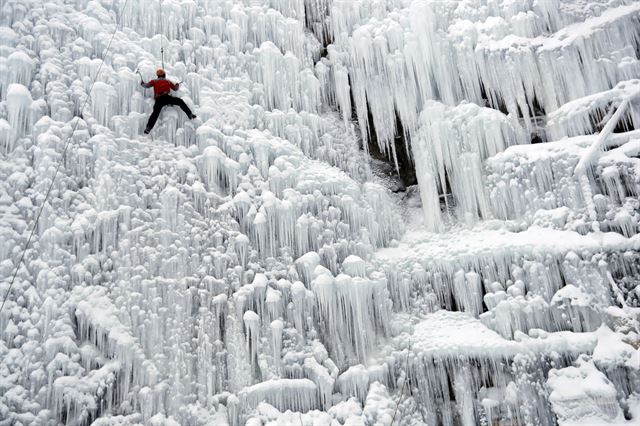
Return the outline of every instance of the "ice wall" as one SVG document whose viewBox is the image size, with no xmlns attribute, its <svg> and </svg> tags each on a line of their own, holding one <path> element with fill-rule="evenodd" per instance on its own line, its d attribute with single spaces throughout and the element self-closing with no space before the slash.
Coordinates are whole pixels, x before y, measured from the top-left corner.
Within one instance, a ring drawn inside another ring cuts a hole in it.
<svg viewBox="0 0 640 426">
<path fill-rule="evenodd" d="M 469 2 L 446 2 L 432 1 L 382 5 L 364 1 L 360 2 L 334 2 L 332 13 L 332 30 L 337 51 L 335 57 L 343 62 L 350 75 L 358 119 L 362 128 L 367 128 L 369 111 L 375 124 L 377 139 L 382 148 L 389 145 L 395 132 L 393 117 L 397 113 L 405 132 L 411 135 L 418 123 L 417 118 L 427 100 L 435 99 L 454 106 L 464 99 L 481 105 L 486 104 L 523 118 L 527 127 L 535 112 L 534 105 L 549 113 L 568 101 L 610 87 L 611 83 L 628 78 L 615 64 L 603 59 L 629 46 L 638 46 L 637 20 L 638 6 L 632 2 L 605 10 L 599 15 L 572 24 L 573 17 L 557 2 L 523 2 L 500 7 L 490 2 L 480 2 L 475 9 Z"/>
<path fill-rule="evenodd" d="M 638 363 L 640 248 L 638 95 L 638 2 L 620 0 L 499 2 L 480 0 L 420 1 L 246 1 L 166 0 L 153 2 L 0 1 L 0 296 L 9 295 L 0 315 L 0 418 L 12 424 L 180 425 L 381 424 L 548 424 L 597 421 L 637 424 L 640 404 Z M 180 110 L 165 108 L 150 138 L 140 136 L 152 107 L 151 91 L 140 88 L 138 70 L 146 82 L 160 64 L 162 47 L 169 79 L 182 82 L 179 95 L 200 117 L 190 122 Z M 417 186 L 404 191 L 386 173 L 399 167 L 416 167 Z M 598 134 L 622 103 L 629 105 L 611 133 Z M 19 262 L 40 205 L 43 211 L 23 263 Z M 589 156 L 580 181 L 574 169 Z M 533 135 L 547 142 L 530 144 Z"/>
<path fill-rule="evenodd" d="M 435 192 L 452 194 L 460 206 L 457 220 L 469 222 L 475 216 L 490 217 L 487 202 L 474 196 L 483 190 L 461 182 L 455 175 L 465 175 L 475 182 L 480 181 L 478 160 L 469 155 L 446 157 L 434 127 L 450 120 L 455 127 L 454 113 L 444 120 L 433 108 L 433 99 L 454 108 L 464 101 L 499 110 L 509 115 L 502 120 L 520 124 L 528 132 L 536 131 L 539 121 L 565 104 L 574 112 L 576 107 L 568 102 L 611 88 L 617 83 L 637 76 L 638 4 L 631 2 L 616 2 L 615 7 L 578 19 L 570 1 L 565 7 L 559 2 L 523 2 L 499 6 L 491 2 L 480 2 L 474 7 L 468 2 L 450 2 L 428 1 L 380 4 L 363 0 L 359 2 L 334 2 L 331 15 L 334 40 L 328 55 L 334 63 L 337 97 L 344 98 L 351 92 L 358 122 L 366 139 L 369 130 L 382 153 L 396 159 L 398 147 L 393 137 L 400 133 L 404 134 L 406 149 L 412 152 L 425 209 L 425 225 L 432 230 L 441 229 Z M 572 126 L 589 129 L 592 119 L 588 116 Z M 555 131 L 555 125 L 550 127 L 550 137 L 555 138 L 576 133 Z M 350 103 L 338 102 L 343 114 L 351 117 Z M 524 142 L 520 137 L 509 135 L 506 145 Z M 347 72 L 349 85 L 338 84 L 338 77 Z M 449 185 L 445 188 L 443 168 L 447 170 Z M 481 146 L 485 143 L 482 135 L 474 136 Z M 439 188 L 433 184 L 434 176 L 439 174 Z M 487 132 L 496 136 L 502 132 L 492 129 Z M 430 158 L 424 158 L 425 149 L 430 149 Z M 460 152 L 479 151 L 471 147 Z M 631 120 L 638 119 L 633 111 Z M 486 148 L 480 149 L 481 159 Z"/>
</svg>

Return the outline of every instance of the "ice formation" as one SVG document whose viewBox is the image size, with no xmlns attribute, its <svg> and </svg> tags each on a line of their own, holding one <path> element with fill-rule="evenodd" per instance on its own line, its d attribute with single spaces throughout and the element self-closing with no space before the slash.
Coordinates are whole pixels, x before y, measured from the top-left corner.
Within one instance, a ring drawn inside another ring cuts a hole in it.
<svg viewBox="0 0 640 426">
<path fill-rule="evenodd" d="M 0 314 L 0 424 L 139 425 L 351 425 L 638 424 L 640 411 L 640 3 L 632 0 L 348 0 L 176 0 L 130 1 L 0 0 L 0 297 L 8 299 Z M 180 95 L 200 118 L 190 122 L 179 112 L 166 107 L 150 138 L 140 137 L 154 101 L 137 82 L 151 78 L 163 59 L 170 79 L 181 82 Z M 32 228 L 34 237 L 21 258 Z"/>
</svg>

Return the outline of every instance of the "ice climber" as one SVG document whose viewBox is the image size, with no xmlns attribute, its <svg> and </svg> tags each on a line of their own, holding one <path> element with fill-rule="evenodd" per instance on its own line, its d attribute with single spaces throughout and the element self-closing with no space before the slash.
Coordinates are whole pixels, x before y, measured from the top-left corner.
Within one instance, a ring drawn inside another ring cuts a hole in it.
<svg viewBox="0 0 640 426">
<path fill-rule="evenodd" d="M 154 126 L 163 107 L 167 105 L 177 105 L 183 110 L 189 119 L 197 118 L 182 99 L 170 95 L 171 90 L 177 91 L 179 88 L 179 83 L 175 84 L 166 79 L 165 71 L 160 67 L 156 72 L 157 78 L 146 83 L 141 80 L 141 85 L 146 88 L 153 87 L 155 103 L 144 132 L 144 134 L 149 134 Z"/>
</svg>

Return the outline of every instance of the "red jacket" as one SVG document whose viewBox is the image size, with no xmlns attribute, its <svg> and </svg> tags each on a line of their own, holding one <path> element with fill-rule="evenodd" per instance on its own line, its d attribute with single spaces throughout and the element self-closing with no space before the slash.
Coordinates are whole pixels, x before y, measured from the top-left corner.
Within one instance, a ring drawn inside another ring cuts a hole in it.
<svg viewBox="0 0 640 426">
<path fill-rule="evenodd" d="M 180 84 L 175 84 L 168 80 L 164 78 L 160 78 L 152 80 L 147 83 L 141 83 L 141 85 L 147 88 L 153 87 L 154 91 L 154 99 L 159 97 L 170 93 L 170 90 L 178 90 Z"/>
</svg>

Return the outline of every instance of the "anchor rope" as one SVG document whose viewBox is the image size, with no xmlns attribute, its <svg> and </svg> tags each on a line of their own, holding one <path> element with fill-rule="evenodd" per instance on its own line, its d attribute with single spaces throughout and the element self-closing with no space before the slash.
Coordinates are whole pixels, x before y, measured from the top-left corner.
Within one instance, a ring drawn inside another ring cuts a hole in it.
<svg viewBox="0 0 640 426">
<path fill-rule="evenodd" d="M 88 92 L 88 95 L 78 113 L 74 118 L 77 118 L 69 135 L 65 144 L 62 154 L 58 163 L 53 177 L 45 195 L 45 197 L 39 209 L 29 236 L 15 269 L 8 289 L 3 299 L 2 305 L 0 307 L 0 314 L 7 301 L 20 267 L 24 260 L 26 252 L 29 247 L 42 214 L 45 204 L 46 204 L 62 164 L 66 156 L 71 139 L 75 132 L 83 112 L 91 96 L 92 90 L 100 74 L 100 71 L 109 52 L 113 41 L 118 30 L 118 26 L 116 21 L 115 27 L 108 44 L 101 59 L 101 62 L 96 73 Z M 125 10 L 129 0 L 125 0 L 122 10 Z"/>
</svg>

